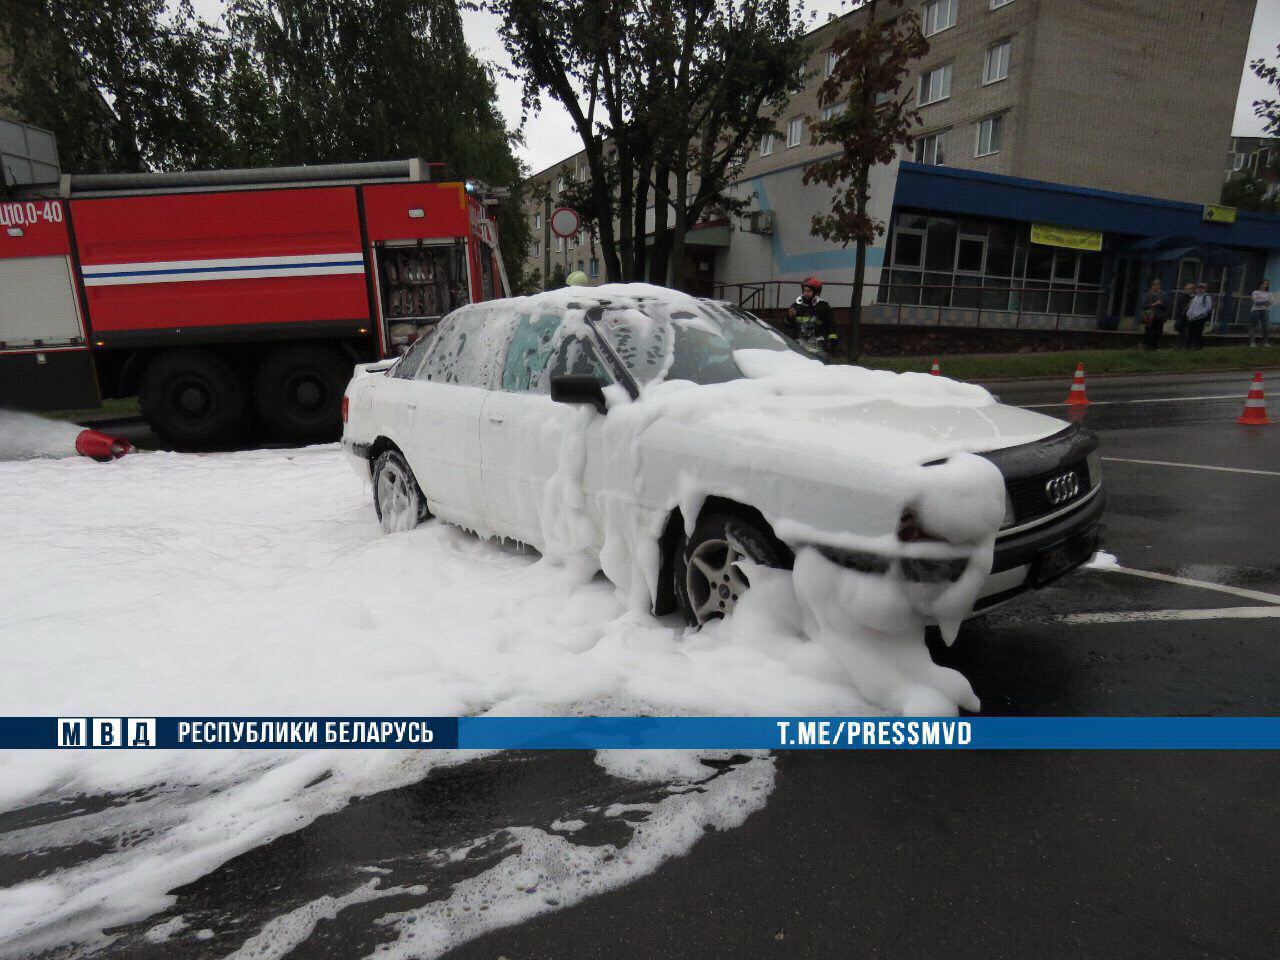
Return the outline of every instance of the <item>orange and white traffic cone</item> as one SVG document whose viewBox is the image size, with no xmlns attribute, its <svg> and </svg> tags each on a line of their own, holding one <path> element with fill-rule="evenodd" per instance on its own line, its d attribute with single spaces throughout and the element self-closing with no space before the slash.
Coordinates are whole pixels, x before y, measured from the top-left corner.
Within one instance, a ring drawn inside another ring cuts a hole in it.
<svg viewBox="0 0 1280 960">
<path fill-rule="evenodd" d="M 1250 425 L 1265 425 L 1273 422 L 1267 418 L 1263 388 L 1263 378 L 1261 372 L 1256 372 L 1247 396 L 1242 414 L 1235 422 L 1239 424 Z"/>
<path fill-rule="evenodd" d="M 1084 362 L 1078 362 L 1073 381 L 1067 398 L 1065 402 L 1068 405 L 1086 405 L 1090 402 L 1087 396 L 1084 375 Z"/>
<path fill-rule="evenodd" d="M 935 376 L 941 376 L 940 371 L 939 360 L 935 357 L 932 363 L 932 367 L 930 373 Z"/>
</svg>

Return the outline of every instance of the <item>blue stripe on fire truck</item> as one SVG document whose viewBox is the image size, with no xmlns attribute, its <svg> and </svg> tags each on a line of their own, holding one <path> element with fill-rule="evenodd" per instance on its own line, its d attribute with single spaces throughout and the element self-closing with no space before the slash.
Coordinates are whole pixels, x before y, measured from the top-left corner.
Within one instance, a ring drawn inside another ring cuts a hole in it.
<svg viewBox="0 0 1280 960">
<path fill-rule="evenodd" d="M 347 274 L 364 273 L 364 261 L 359 253 L 179 261 L 139 263 L 84 265 L 81 269 L 86 286 L 183 282 L 209 280 Z"/>
</svg>

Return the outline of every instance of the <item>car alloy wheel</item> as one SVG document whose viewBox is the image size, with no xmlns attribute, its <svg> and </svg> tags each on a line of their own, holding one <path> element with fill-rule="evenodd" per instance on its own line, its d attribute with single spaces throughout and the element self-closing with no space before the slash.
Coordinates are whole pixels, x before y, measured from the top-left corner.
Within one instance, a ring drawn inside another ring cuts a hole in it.
<svg viewBox="0 0 1280 960">
<path fill-rule="evenodd" d="M 374 490 L 375 504 L 381 528 L 386 533 L 398 532 L 415 528 L 427 515 L 425 503 L 416 481 L 403 456 L 392 449 L 383 453 L 376 462 L 374 472 Z"/>
<path fill-rule="evenodd" d="M 693 612 L 699 625 L 731 613 L 740 597 L 751 585 L 736 563 L 749 558 L 728 539 L 713 539 L 701 542 L 689 556 L 686 568 L 686 589 Z"/>
<path fill-rule="evenodd" d="M 677 602 L 688 623 L 699 626 L 729 615 L 750 586 L 749 578 L 737 565 L 739 561 L 775 567 L 784 565 L 786 551 L 774 538 L 751 523 L 737 517 L 714 514 L 701 518 L 692 536 L 679 549 L 675 588 Z"/>
</svg>

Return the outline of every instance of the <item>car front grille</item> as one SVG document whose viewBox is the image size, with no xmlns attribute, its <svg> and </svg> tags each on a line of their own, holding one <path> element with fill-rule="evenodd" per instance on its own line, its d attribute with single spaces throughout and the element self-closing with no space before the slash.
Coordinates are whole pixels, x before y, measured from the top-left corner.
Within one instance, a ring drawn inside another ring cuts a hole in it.
<svg viewBox="0 0 1280 960">
<path fill-rule="evenodd" d="M 1012 504 L 1016 523 L 1023 524 L 1063 509 L 1087 495 L 1090 489 L 1090 480 L 1086 460 L 1081 460 L 1035 476 L 1008 480 L 1006 486 Z M 1060 480 L 1057 500 L 1052 499 L 1049 485 L 1056 480 Z M 1073 476 L 1075 481 L 1075 492 L 1064 496 Z"/>
</svg>

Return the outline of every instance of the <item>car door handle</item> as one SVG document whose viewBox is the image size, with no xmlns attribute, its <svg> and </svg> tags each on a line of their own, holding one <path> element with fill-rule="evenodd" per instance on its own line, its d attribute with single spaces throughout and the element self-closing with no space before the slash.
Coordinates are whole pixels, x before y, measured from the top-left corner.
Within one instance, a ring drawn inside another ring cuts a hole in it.
<svg viewBox="0 0 1280 960">
<path fill-rule="evenodd" d="M 495 415 L 489 415 L 488 419 L 491 424 L 500 425 L 505 423 L 505 418 Z"/>
<path fill-rule="evenodd" d="M 417 410 L 417 403 L 406 403 L 405 405 L 407 409 L 413 410 Z"/>
</svg>

